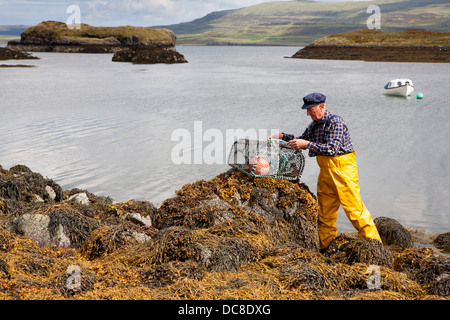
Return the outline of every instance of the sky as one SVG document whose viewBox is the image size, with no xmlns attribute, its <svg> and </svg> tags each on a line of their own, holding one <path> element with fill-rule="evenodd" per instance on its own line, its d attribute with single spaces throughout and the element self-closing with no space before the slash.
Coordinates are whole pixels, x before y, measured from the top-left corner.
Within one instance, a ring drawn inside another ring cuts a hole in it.
<svg viewBox="0 0 450 320">
<path fill-rule="evenodd" d="M 167 25 L 190 21 L 202 17 L 211 12 L 216 11 L 246 7 L 270 1 L 258 0 L 0 0 L 0 25 L 35 25 L 43 21 L 52 20 L 66 22 L 70 18 L 74 19 L 74 10 L 67 13 L 67 9 L 72 5 L 80 7 L 80 22 L 96 26 L 117 26 L 121 25 L 146 26 Z M 330 2 L 343 1 L 345 0 L 325 0 Z"/>
</svg>

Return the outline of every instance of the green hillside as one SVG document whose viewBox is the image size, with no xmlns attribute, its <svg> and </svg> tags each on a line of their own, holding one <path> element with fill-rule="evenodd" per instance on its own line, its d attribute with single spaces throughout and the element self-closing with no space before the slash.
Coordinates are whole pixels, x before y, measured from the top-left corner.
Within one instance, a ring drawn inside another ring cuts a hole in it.
<svg viewBox="0 0 450 320">
<path fill-rule="evenodd" d="M 174 25 L 164 26 L 177 34 L 177 43 L 188 45 L 223 44 L 289 45 L 306 45 L 315 40 L 331 34 L 347 32 L 359 29 L 366 28 L 366 22 L 370 15 L 366 11 L 368 6 L 373 4 L 379 6 L 381 10 L 381 23 L 382 31 L 397 31 L 409 29 L 422 29 L 438 31 L 450 31 L 450 3 L 446 0 L 390 0 L 335 2 L 304 1 L 291 1 L 269 2 L 241 9 L 214 12 L 194 21 Z"/>
</svg>

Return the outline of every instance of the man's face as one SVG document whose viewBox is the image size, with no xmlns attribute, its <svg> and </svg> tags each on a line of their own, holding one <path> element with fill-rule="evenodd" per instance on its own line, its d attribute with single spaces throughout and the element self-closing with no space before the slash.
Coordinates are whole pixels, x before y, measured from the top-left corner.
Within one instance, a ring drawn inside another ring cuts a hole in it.
<svg viewBox="0 0 450 320">
<path fill-rule="evenodd" d="M 307 111 L 307 115 L 310 116 L 313 121 L 319 121 L 322 119 L 325 112 L 325 104 L 321 104 L 308 108 Z"/>
</svg>

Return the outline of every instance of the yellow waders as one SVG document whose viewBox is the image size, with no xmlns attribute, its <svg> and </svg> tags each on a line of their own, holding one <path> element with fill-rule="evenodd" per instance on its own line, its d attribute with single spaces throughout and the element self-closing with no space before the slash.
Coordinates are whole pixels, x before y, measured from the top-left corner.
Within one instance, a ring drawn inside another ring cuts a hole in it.
<svg viewBox="0 0 450 320">
<path fill-rule="evenodd" d="M 379 234 L 373 221 L 370 213 L 361 200 L 356 161 L 355 160 L 355 152 L 347 154 L 332 157 L 330 156 L 316 156 L 317 162 L 320 168 L 320 172 L 317 185 L 317 192 L 319 204 L 319 209 L 318 230 L 320 242 L 320 249 L 327 249 L 332 240 L 337 236 L 336 220 L 339 206 L 342 204 L 344 211 L 354 227 L 358 230 L 358 233 L 361 238 L 374 239 L 381 241 Z"/>
</svg>

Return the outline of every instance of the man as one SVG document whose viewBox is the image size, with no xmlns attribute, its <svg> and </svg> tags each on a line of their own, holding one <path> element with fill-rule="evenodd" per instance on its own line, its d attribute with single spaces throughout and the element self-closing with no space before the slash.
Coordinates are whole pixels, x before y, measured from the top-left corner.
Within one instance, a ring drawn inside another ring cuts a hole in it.
<svg viewBox="0 0 450 320">
<path fill-rule="evenodd" d="M 352 224 L 358 231 L 359 236 L 363 238 L 381 240 L 370 213 L 361 200 L 357 169 L 353 147 L 347 125 L 342 118 L 327 111 L 325 103 L 327 97 L 320 93 L 311 93 L 303 98 L 304 103 L 302 109 L 307 109 L 307 114 L 313 120 L 302 135 L 296 138 L 291 134 L 281 133 L 268 137 L 281 139 L 288 141 L 290 146 L 296 149 L 309 149 L 309 156 L 315 157 L 320 168 L 317 186 L 317 193 L 319 205 L 318 231 L 321 251 L 325 251 L 331 242 L 337 235 L 336 221 L 339 207 L 341 205 Z"/>
</svg>

